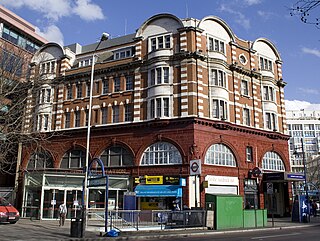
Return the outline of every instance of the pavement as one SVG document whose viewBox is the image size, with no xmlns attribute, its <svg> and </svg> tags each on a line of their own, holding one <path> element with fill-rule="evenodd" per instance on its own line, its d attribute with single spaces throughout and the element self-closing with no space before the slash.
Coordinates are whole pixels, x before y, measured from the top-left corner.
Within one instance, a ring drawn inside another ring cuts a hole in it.
<svg viewBox="0 0 320 241">
<path fill-rule="evenodd" d="M 320 226 L 320 216 L 315 217 L 311 217 L 309 223 L 302 223 L 292 222 L 290 217 L 286 218 L 268 218 L 268 223 L 267 227 L 259 228 L 248 228 L 228 230 L 212 230 L 205 228 L 190 228 L 174 229 L 154 230 L 132 231 L 120 232 L 119 237 L 105 237 L 105 233 L 101 233 L 97 231 L 86 231 L 83 238 L 78 238 L 70 237 L 70 229 L 71 223 L 67 220 L 65 226 L 59 228 L 56 220 L 52 221 L 31 221 L 28 219 L 21 219 L 16 225 L 20 224 L 32 231 L 38 232 L 37 229 L 44 231 L 47 235 L 41 236 L 50 241 L 52 236 L 46 236 L 51 234 L 51 230 L 57 230 L 56 233 L 55 240 L 85 241 L 102 240 L 158 240 L 162 238 L 187 237 L 229 233 L 254 231 L 265 230 L 293 229 L 298 228 L 314 226 Z M 18 239 L 21 240 L 28 240 L 26 239 Z"/>
</svg>

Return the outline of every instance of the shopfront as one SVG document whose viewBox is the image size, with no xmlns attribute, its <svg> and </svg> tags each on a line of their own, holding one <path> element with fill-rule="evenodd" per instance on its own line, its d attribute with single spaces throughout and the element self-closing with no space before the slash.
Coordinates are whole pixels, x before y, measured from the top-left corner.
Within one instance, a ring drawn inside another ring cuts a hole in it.
<svg viewBox="0 0 320 241">
<path fill-rule="evenodd" d="M 208 194 L 230 194 L 239 195 L 239 181 L 238 177 L 224 176 L 206 175 L 205 180 L 208 184 L 206 190 L 205 188 L 205 193 Z"/>
<path fill-rule="evenodd" d="M 138 199 L 138 209 L 143 210 L 166 210 L 181 209 L 182 187 L 184 185 L 185 179 L 177 177 L 155 176 L 149 176 L 138 179 L 140 184 L 135 187 L 135 192 Z"/>
<path fill-rule="evenodd" d="M 66 203 L 68 211 L 67 216 L 68 219 L 76 217 L 80 214 L 83 203 L 83 188 L 84 174 L 80 173 L 73 174 L 71 173 L 43 173 L 26 173 L 24 181 L 25 183 L 22 211 L 22 217 L 28 217 L 38 219 L 58 219 L 58 208 L 61 203 Z M 108 209 L 111 210 L 122 208 L 123 194 L 128 191 L 129 179 L 127 176 L 109 176 L 109 204 Z M 89 188 L 89 209 L 99 209 L 104 210 L 105 204 L 105 187 Z"/>
</svg>

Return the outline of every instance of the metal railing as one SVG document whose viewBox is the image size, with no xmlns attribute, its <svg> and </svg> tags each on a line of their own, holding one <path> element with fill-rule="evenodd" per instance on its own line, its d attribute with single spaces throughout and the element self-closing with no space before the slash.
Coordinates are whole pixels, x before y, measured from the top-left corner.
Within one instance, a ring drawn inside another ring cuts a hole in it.
<svg viewBox="0 0 320 241">
<path fill-rule="evenodd" d="M 117 229 L 121 231 L 153 230 L 158 230 L 180 228 L 202 227 L 206 226 L 206 210 L 186 210 L 180 211 L 158 210 L 114 210 L 108 212 L 108 219 L 107 226 L 108 230 L 113 229 Z M 99 228 L 104 227 L 105 221 L 105 213 L 98 210 L 93 210 L 88 213 L 88 226 Z"/>
</svg>

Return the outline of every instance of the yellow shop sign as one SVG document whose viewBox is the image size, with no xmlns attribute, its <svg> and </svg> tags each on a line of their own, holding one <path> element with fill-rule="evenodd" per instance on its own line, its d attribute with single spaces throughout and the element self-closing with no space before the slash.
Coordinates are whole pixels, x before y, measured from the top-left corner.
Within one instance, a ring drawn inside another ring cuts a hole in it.
<svg viewBox="0 0 320 241">
<path fill-rule="evenodd" d="M 163 176 L 146 176 L 146 184 L 163 184 Z"/>
</svg>

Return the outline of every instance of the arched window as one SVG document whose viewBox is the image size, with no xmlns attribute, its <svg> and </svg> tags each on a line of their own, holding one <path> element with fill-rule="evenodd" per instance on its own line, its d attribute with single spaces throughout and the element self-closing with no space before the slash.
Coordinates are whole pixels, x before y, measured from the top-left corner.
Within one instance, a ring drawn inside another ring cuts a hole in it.
<svg viewBox="0 0 320 241">
<path fill-rule="evenodd" d="M 283 162 L 280 156 L 275 152 L 268 152 L 264 155 L 262 163 L 262 167 L 264 170 L 281 171 L 285 171 L 284 163 Z"/>
<path fill-rule="evenodd" d="M 157 142 L 148 147 L 144 152 L 142 157 L 141 164 L 142 165 L 155 165 L 178 164 L 182 164 L 182 158 L 180 153 L 177 148 L 173 145 L 169 143 L 165 142 Z"/>
<path fill-rule="evenodd" d="M 44 169 L 49 168 L 53 168 L 53 160 L 51 156 L 48 152 L 44 151 L 39 151 L 41 152 L 35 152 L 31 157 L 28 164 L 27 169 L 29 170 Z"/>
<path fill-rule="evenodd" d="M 101 158 L 105 166 L 111 167 L 118 166 L 133 166 L 133 157 L 130 152 L 126 149 L 120 146 L 114 146 L 107 149 L 102 153 Z"/>
<path fill-rule="evenodd" d="M 61 163 L 60 168 L 81 168 L 85 166 L 85 161 L 86 155 L 85 151 L 79 150 L 71 150 L 66 153 L 65 154 L 63 158 Z"/>
<path fill-rule="evenodd" d="M 235 157 L 234 156 L 232 152 L 226 145 L 222 144 L 215 144 L 211 146 L 210 147 L 207 152 L 205 158 L 205 164 L 219 165 L 224 166 L 231 166 L 235 167 L 236 165 Z"/>
</svg>

